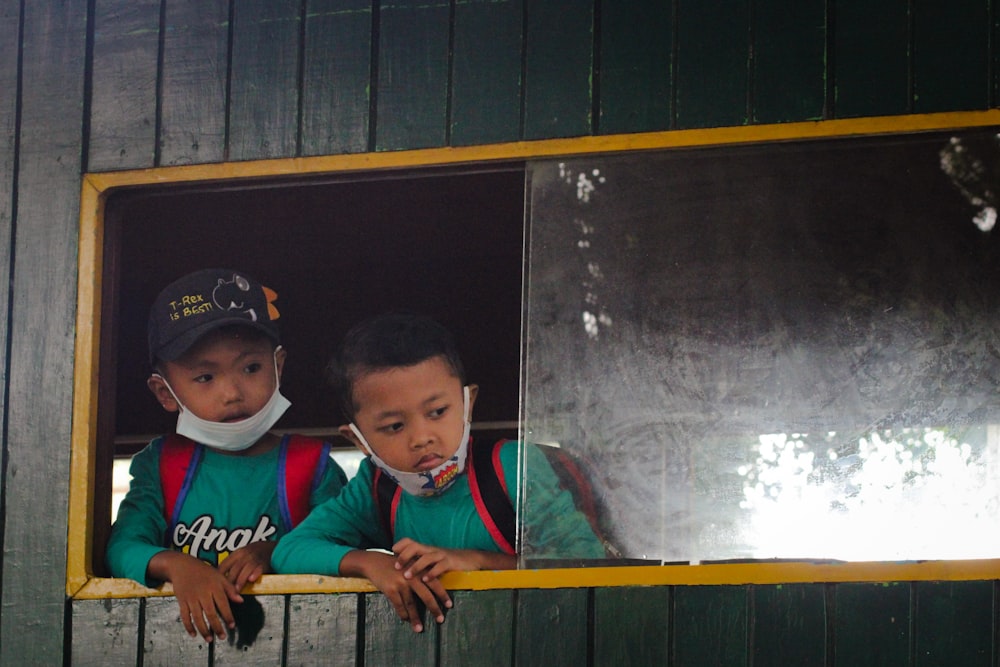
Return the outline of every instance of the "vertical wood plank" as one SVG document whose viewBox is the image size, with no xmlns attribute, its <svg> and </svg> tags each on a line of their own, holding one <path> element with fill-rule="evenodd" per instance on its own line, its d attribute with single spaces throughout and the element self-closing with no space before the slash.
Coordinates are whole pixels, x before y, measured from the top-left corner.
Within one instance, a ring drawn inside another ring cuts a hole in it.
<svg viewBox="0 0 1000 667">
<path fill-rule="evenodd" d="M 674 667 L 744 667 L 748 664 L 748 586 L 679 586 L 674 589 L 673 625 Z"/>
<path fill-rule="evenodd" d="M 376 150 L 396 150 L 443 146 L 446 142 L 449 63 L 450 8 L 447 0 L 400 0 L 381 7 L 379 26 L 379 60 L 378 65 Z"/>
<path fill-rule="evenodd" d="M 455 591 L 451 593 L 454 604 L 453 609 L 448 612 L 445 623 L 439 627 L 440 637 L 439 667 L 462 667 L 469 664 L 478 667 L 511 667 L 513 636 L 512 622 L 513 616 L 513 590 L 489 590 L 485 591 Z"/>
<path fill-rule="evenodd" d="M 415 633 L 408 622 L 401 621 L 388 599 L 381 593 L 365 594 L 364 663 L 365 667 L 397 667 L 400 663 L 400 656 L 406 656 L 406 663 L 416 665 L 435 665 L 438 625 L 424 611 L 423 620 L 424 632 Z"/>
<path fill-rule="evenodd" d="M 593 22 L 593 0 L 536 0 L 528 4 L 525 34 L 524 139 L 535 139 L 590 135 L 592 124 Z"/>
<path fill-rule="evenodd" d="M 210 645 L 200 638 L 193 638 L 188 635 L 181 622 L 176 597 L 156 597 L 145 599 L 145 621 L 143 639 L 143 667 L 175 667 L 179 665 L 210 665 Z"/>
<path fill-rule="evenodd" d="M 670 634 L 669 630 L 670 602 L 670 588 L 665 586 L 645 587 L 600 588 L 594 591 L 594 665 L 667 665 L 669 660 Z"/>
<path fill-rule="evenodd" d="M 162 80 L 161 89 L 160 166 L 218 162 L 225 159 L 229 24 L 229 0 L 170 0 L 166 6 L 163 46 Z"/>
<path fill-rule="evenodd" d="M 159 46 L 160 0 L 103 0 L 95 4 L 91 123 L 88 170 L 93 171 L 153 167 L 155 153 L 157 74 Z"/>
<path fill-rule="evenodd" d="M 63 660 L 66 605 L 65 590 L 68 492 L 76 287 L 76 267 L 83 124 L 84 81 L 88 1 L 68 0 L 59 3 L 23 2 L 23 30 L 16 222 L 11 257 L 16 258 L 10 288 L 9 368 L 3 467 L 5 503 L 2 534 L 2 578 L 3 612 L 0 616 L 0 664 L 61 665 Z"/>
<path fill-rule="evenodd" d="M 520 138 L 521 62 L 523 13 L 523 0 L 470 0 L 456 4 L 455 11 L 453 47 L 453 75 L 451 89 L 451 145 L 470 145 L 514 141 Z"/>
<path fill-rule="evenodd" d="M 138 638 L 140 599 L 108 599 L 104 600 L 78 600 L 72 602 L 72 629 L 71 664 L 75 667 L 104 667 L 108 665 L 138 665 Z"/>
<path fill-rule="evenodd" d="M 302 154 L 306 156 L 362 152 L 367 149 L 370 101 L 372 0 L 311 0 L 308 4 L 305 31 L 302 102 Z"/>
<path fill-rule="evenodd" d="M 743 125 L 748 121 L 747 108 L 749 57 L 749 8 L 747 0 L 736 0 L 727 4 L 724 12 L 711 3 L 679 2 L 677 12 L 676 83 L 676 127 L 681 128 L 695 128 Z"/>
<path fill-rule="evenodd" d="M 9 281 L 11 274 L 11 250 L 14 244 L 13 231 L 13 210 L 15 198 L 15 171 L 17 140 L 17 95 L 12 93 L 0 96 L 0 156 L 0 275 Z M 20 5 L 19 0 L 0 0 L 0 90 L 17 91 L 18 67 L 18 56 L 21 46 L 19 37 Z M 4 378 L 9 374 L 9 361 L 7 353 L 9 311 L 10 305 L 9 290 L 0 290 L 0 315 L 3 319 L 0 329 L 0 372 Z M 0 405 L 6 405 L 6 382 L 0 382 Z M 5 427 L 5 413 L 0 410 L 0 431 Z M 7 442 L 0 442 L 0 456 L 7 450 Z M 0 494 L 2 494 L 5 482 L 4 476 L 0 473 Z"/>
<path fill-rule="evenodd" d="M 673 44 L 673 0 L 645 0 L 641 2 L 621 2 L 601 3 L 600 39 L 599 134 L 605 134 L 669 130 L 671 121 L 671 55 Z"/>
<path fill-rule="evenodd" d="M 865 0 L 839 0 L 834 4 L 833 35 L 834 116 L 840 118 L 906 113 L 910 103 L 909 74 L 908 0 L 885 0 L 875 3 Z"/>
<path fill-rule="evenodd" d="M 913 111 L 919 113 L 953 110 L 984 109 L 988 107 L 991 82 L 989 77 L 990 23 L 988 0 L 957 2 L 953 0 L 927 0 L 914 4 L 913 31 L 913 67 L 914 93 Z"/>
<path fill-rule="evenodd" d="M 245 595 L 243 604 L 233 610 L 237 618 L 237 627 L 229 633 L 229 640 L 216 640 L 212 661 L 213 666 L 232 665 L 270 667 L 281 664 L 284 636 L 285 597 L 278 595 L 255 596 Z"/>
<path fill-rule="evenodd" d="M 296 156 L 298 136 L 298 78 L 301 0 L 242 0 L 233 6 L 231 81 L 229 107 L 229 160 L 243 160 Z"/>
<path fill-rule="evenodd" d="M 834 663 L 837 667 L 905 667 L 911 664 L 910 655 L 910 585 L 905 583 L 870 584 L 866 583 L 850 584 L 837 584 L 835 588 Z"/>
<path fill-rule="evenodd" d="M 588 634 L 587 589 L 557 589 L 551 590 L 525 589 L 517 591 L 514 654 L 514 664 L 520 666 L 544 665 L 554 667 L 575 667 L 588 664 Z"/>
<path fill-rule="evenodd" d="M 785 584 L 785 585 L 753 586 L 753 664 L 757 667 L 783 667 L 789 665 L 800 667 L 823 667 L 826 663 L 826 633 L 825 586 L 821 584 Z"/>
<path fill-rule="evenodd" d="M 358 616 L 359 594 L 315 594 L 290 596 L 287 643 L 287 667 L 355 667 L 358 663 Z"/>
<path fill-rule="evenodd" d="M 755 0 L 753 18 L 753 122 L 770 123 L 821 119 L 824 115 L 826 91 L 826 0 L 801 0 L 790 3 L 786 0 Z"/>
<path fill-rule="evenodd" d="M 952 582 L 919 582 L 914 584 L 916 616 L 915 622 L 916 648 L 915 667 L 930 667 L 936 665 L 962 665 L 966 667 L 986 666 L 994 665 L 994 648 L 993 633 L 995 616 L 993 594 L 994 585 L 992 581 L 956 581 Z"/>
</svg>

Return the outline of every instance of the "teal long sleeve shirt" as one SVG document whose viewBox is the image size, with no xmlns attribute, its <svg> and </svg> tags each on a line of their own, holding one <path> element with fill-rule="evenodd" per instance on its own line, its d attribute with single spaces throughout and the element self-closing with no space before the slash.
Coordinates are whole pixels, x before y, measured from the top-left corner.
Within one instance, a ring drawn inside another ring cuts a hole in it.
<svg viewBox="0 0 1000 667">
<path fill-rule="evenodd" d="M 391 549 L 394 542 L 407 537 L 423 544 L 446 548 L 500 552 L 479 516 L 472 497 L 467 475 L 463 474 L 442 494 L 422 497 L 402 492 L 397 510 L 395 536 L 388 535 L 382 526 L 372 492 L 374 468 L 370 460 L 366 460 L 341 494 L 316 508 L 303 522 L 280 541 L 272 556 L 272 564 L 278 573 L 340 575 L 340 564 L 345 554 L 354 549 Z M 603 544 L 594 534 L 586 517 L 575 508 L 571 494 L 561 488 L 545 456 L 533 445 L 523 448 L 527 459 L 527 495 L 532 510 L 524 517 L 533 552 L 560 558 L 604 558 Z M 517 507 L 521 478 L 518 462 L 518 442 L 509 441 L 501 448 L 500 459 L 511 501 Z"/>
<path fill-rule="evenodd" d="M 206 447 L 181 510 L 178 521 L 191 554 L 216 565 L 236 548 L 261 539 L 276 540 L 284 535 L 277 496 L 278 448 L 256 456 L 234 456 L 223 454 Z M 113 576 L 130 578 L 148 587 L 160 584 L 147 577 L 148 563 L 154 555 L 169 548 L 159 467 L 162 438 L 157 438 L 135 456 L 130 466 L 131 481 L 129 489 L 119 508 L 107 550 L 107 563 Z M 310 497 L 310 506 L 315 506 L 337 495 L 347 482 L 345 473 L 331 458 Z"/>
</svg>

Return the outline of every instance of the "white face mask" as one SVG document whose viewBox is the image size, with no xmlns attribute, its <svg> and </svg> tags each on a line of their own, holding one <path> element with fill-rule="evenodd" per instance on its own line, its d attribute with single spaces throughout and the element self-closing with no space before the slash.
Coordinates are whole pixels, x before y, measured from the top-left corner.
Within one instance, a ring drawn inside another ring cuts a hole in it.
<svg viewBox="0 0 1000 667">
<path fill-rule="evenodd" d="M 357 426 L 353 422 L 349 425 L 374 463 L 397 483 L 401 489 L 412 495 L 419 496 L 437 495 L 448 489 L 465 469 L 471 425 L 469 411 L 469 389 L 466 385 L 463 389 L 463 415 L 464 427 L 461 442 L 454 455 L 438 466 L 430 470 L 418 472 L 399 471 L 389 466 L 375 454 Z"/>
<path fill-rule="evenodd" d="M 237 422 L 215 422 L 200 418 L 183 405 L 165 378 L 157 374 L 153 374 L 163 381 L 180 407 L 176 428 L 177 433 L 207 446 L 224 451 L 233 452 L 243 451 L 258 441 L 279 419 L 291 404 L 280 392 L 280 380 L 276 382 L 275 390 L 263 408 L 251 417 Z M 281 346 L 275 349 L 275 377 L 278 378 L 276 355 Z"/>
</svg>

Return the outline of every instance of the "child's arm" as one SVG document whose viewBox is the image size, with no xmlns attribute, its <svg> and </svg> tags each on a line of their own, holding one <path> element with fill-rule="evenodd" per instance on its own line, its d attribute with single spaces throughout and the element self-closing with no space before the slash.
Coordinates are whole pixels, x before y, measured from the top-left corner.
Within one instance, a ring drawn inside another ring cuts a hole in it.
<svg viewBox="0 0 1000 667">
<path fill-rule="evenodd" d="M 445 573 L 451 571 L 465 571 L 515 569 L 517 565 L 517 556 L 502 553 L 465 549 L 449 549 L 421 544 L 409 538 L 403 538 L 392 547 L 396 556 L 395 569 L 401 571 L 405 579 L 418 578 L 425 583 L 430 583 Z"/>
<path fill-rule="evenodd" d="M 434 619 L 439 623 L 445 622 L 442 607 L 451 608 L 452 602 L 447 592 L 437 579 L 425 581 L 413 578 L 406 578 L 396 565 L 396 560 L 394 556 L 381 552 L 354 550 L 344 555 L 340 562 L 340 574 L 344 576 L 355 576 L 367 578 L 387 597 L 402 620 L 409 622 L 414 632 L 422 632 L 423 628 L 414 593 L 422 601 Z"/>
<path fill-rule="evenodd" d="M 221 639 L 226 637 L 226 628 L 235 628 L 235 622 L 229 602 L 244 602 L 237 589 L 218 569 L 192 556 L 180 552 L 167 550 L 156 554 L 148 563 L 148 577 L 171 582 L 180 610 L 181 620 L 189 635 L 193 637 L 199 634 L 208 642 L 213 641 L 213 634 Z"/>
</svg>

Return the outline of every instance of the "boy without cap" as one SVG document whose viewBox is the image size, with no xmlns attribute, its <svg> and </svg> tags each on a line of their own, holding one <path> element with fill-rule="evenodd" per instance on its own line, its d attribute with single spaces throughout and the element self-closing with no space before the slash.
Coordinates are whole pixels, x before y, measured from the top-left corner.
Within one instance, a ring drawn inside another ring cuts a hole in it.
<svg viewBox="0 0 1000 667">
<path fill-rule="evenodd" d="M 291 403 L 278 391 L 286 353 L 279 342 L 277 295 L 240 270 L 206 269 L 182 277 L 161 291 L 150 310 L 148 327 L 149 357 L 153 371 L 146 384 L 165 410 L 178 413 L 176 434 L 157 438 L 132 459 L 130 488 L 119 509 L 108 546 L 107 559 L 112 575 L 130 578 L 148 586 L 171 581 L 180 609 L 181 620 L 188 633 L 210 641 L 236 626 L 231 603 L 242 603 L 241 588 L 270 570 L 270 557 L 277 540 L 291 528 L 287 497 L 300 497 L 310 508 L 336 495 L 347 482 L 343 470 L 329 458 L 329 444 L 297 436 L 279 436 L 269 431 Z M 311 457 L 306 482 L 278 494 L 284 466 L 304 454 Z M 182 485 L 170 477 L 179 457 Z M 177 485 L 182 489 L 173 507 L 169 507 Z"/>
<path fill-rule="evenodd" d="M 485 452 L 499 460 L 510 506 L 517 508 L 520 480 L 518 442 L 471 444 L 469 422 L 479 387 L 466 383 L 462 365 L 452 335 L 434 320 L 410 312 L 388 313 L 358 325 L 347 334 L 339 357 L 327 369 L 350 423 L 339 428 L 367 457 L 342 494 L 320 506 L 278 544 L 271 558 L 277 572 L 359 576 L 367 578 L 388 597 L 400 617 L 419 633 L 423 628 L 417 602 L 421 600 L 437 622 L 444 622 L 443 610 L 453 603 L 438 578 L 448 571 L 516 568 L 517 556 L 507 540 L 498 539 L 479 512 L 466 469 L 477 470 L 477 465 L 465 465 Z M 604 548 L 568 492 L 562 490 L 544 455 L 534 447 L 525 447 L 533 512 L 525 519 L 532 544 L 541 552 L 568 558 L 604 558 Z M 374 490 L 385 473 L 403 490 L 395 496 L 392 529 L 388 531 Z"/>
</svg>

